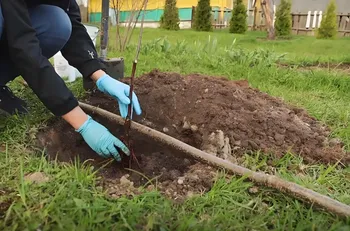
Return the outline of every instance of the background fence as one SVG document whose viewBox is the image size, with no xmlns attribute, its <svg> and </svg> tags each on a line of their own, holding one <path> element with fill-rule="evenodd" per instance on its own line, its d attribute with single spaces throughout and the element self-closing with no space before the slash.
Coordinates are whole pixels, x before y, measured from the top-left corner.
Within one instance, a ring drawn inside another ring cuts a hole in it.
<svg viewBox="0 0 350 231">
<path fill-rule="evenodd" d="M 292 13 L 292 33 L 302 35 L 314 35 L 316 29 L 319 28 L 322 18 L 322 11 L 316 11 L 312 12 L 310 11 L 307 13 Z M 265 22 L 263 14 L 261 10 L 250 10 L 248 14 L 248 25 L 250 30 L 265 30 Z M 337 16 L 338 36 L 350 36 L 350 13 L 345 14 L 338 14 Z"/>
<path fill-rule="evenodd" d="M 320 25 L 322 18 L 322 11 L 308 11 L 308 13 L 292 13 L 292 33 L 302 35 L 314 35 L 315 31 Z M 248 16 L 247 21 L 249 30 L 266 30 L 265 19 L 262 10 L 257 8 L 248 10 Z M 350 37 L 350 13 L 342 14 L 337 14 L 338 35 Z M 216 28 L 225 28 L 229 26 L 230 16 L 231 12 L 225 10 L 224 15 L 224 21 L 219 22 L 215 20 L 212 25 Z M 85 22 L 89 21 L 88 18 L 87 7 L 83 5 L 79 5 L 82 13 L 82 20 Z M 185 22 L 182 22 L 182 24 L 187 24 L 182 28 L 190 28 L 192 19 L 191 18 Z M 221 14 L 221 10 L 215 10 L 212 14 Z M 157 28 L 158 22 L 154 22 L 155 26 L 153 26 Z M 193 12 L 194 8 L 193 6 L 192 10 Z"/>
<path fill-rule="evenodd" d="M 322 12 L 318 11 L 320 12 L 315 11 L 315 12 L 306 14 L 300 13 L 296 13 L 292 14 L 292 30 L 294 34 L 300 34 L 313 35 L 315 29 L 319 28 L 322 18 Z M 350 36 L 350 13 L 348 14 L 338 14 L 337 17 L 338 35 L 341 36 Z"/>
</svg>

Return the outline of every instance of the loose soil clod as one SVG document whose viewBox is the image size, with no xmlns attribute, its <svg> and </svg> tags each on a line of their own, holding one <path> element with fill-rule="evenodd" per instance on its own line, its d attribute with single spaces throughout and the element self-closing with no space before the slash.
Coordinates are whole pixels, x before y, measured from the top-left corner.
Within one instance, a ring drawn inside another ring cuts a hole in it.
<svg viewBox="0 0 350 231">
<path fill-rule="evenodd" d="M 343 151 L 341 142 L 336 142 L 329 140 L 329 129 L 318 122 L 303 110 L 289 106 L 277 99 L 250 87 L 247 81 L 230 81 L 221 78 L 198 75 L 181 76 L 175 73 L 164 73 L 157 71 L 152 72 L 135 79 L 135 89 L 143 109 L 143 115 L 139 117 L 135 116 L 134 120 L 159 131 L 163 132 L 195 147 L 232 162 L 237 162 L 243 153 L 261 150 L 266 153 L 273 153 L 277 158 L 281 158 L 288 150 L 300 155 L 308 162 L 334 163 L 341 159 L 345 164 L 350 162 L 349 154 Z M 138 194 L 140 185 L 149 189 L 158 188 L 165 194 L 180 201 L 184 198 L 205 192 L 210 189 L 216 174 L 214 169 L 164 147 L 131 131 L 136 156 L 139 160 L 142 172 L 147 178 L 136 172 L 123 169 L 121 165 L 115 162 L 100 171 L 104 180 L 101 184 L 110 190 L 110 196 L 119 197 L 124 191 L 126 195 Z M 101 166 L 106 160 L 98 157 L 85 143 L 80 136 L 63 121 L 53 123 L 46 131 L 39 134 L 39 145 L 47 147 L 47 152 L 50 157 L 63 161 L 70 161 L 77 156 L 83 161 L 89 159 L 95 166 Z M 100 93 L 93 93 L 85 102 L 118 114 L 118 106 L 115 100 Z M 124 129 L 94 114 L 94 119 L 102 123 L 116 136 L 121 137 Z M 121 184 L 120 179 L 126 176 L 130 184 Z M 133 169 L 137 169 L 134 161 Z"/>
</svg>

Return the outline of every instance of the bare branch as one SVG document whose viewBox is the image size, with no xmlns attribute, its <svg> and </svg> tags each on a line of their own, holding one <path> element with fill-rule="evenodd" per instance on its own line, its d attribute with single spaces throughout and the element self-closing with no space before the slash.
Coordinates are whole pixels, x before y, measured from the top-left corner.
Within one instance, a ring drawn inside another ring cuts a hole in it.
<svg viewBox="0 0 350 231">
<path fill-rule="evenodd" d="M 116 31 L 117 42 L 117 46 L 120 52 L 123 52 L 126 48 L 128 44 L 129 44 L 134 30 L 139 20 L 143 6 L 145 5 L 146 0 L 133 0 L 129 1 L 117 0 L 113 0 L 112 3 L 112 7 L 116 15 L 117 33 Z M 121 22 L 121 14 L 123 9 L 127 9 L 129 14 L 127 18 Z M 123 2 L 125 7 L 123 8 Z M 123 27 L 123 29 L 120 28 Z"/>
</svg>

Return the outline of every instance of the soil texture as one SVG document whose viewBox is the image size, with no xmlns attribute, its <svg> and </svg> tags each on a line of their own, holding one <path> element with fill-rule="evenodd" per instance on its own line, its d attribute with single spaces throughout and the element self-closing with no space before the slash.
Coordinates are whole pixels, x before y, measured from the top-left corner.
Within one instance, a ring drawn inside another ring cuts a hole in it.
<svg viewBox="0 0 350 231">
<path fill-rule="evenodd" d="M 135 79 L 135 89 L 143 109 L 143 116 L 139 121 L 144 124 L 168 134 L 196 147 L 224 158 L 234 160 L 242 154 L 251 151 L 262 151 L 266 153 L 271 153 L 280 158 L 289 151 L 304 158 L 306 162 L 313 162 L 334 163 L 340 160 L 347 163 L 350 159 L 350 154 L 343 151 L 343 144 L 339 139 L 329 139 L 330 132 L 329 128 L 319 122 L 302 109 L 291 106 L 278 99 L 251 87 L 247 81 L 230 81 L 224 78 L 196 74 L 184 76 L 174 73 L 163 73 L 156 70 Z M 111 101 L 99 100 L 89 100 L 103 108 L 118 111 L 112 106 Z"/>
<path fill-rule="evenodd" d="M 281 100 L 251 87 L 246 80 L 236 81 L 230 81 L 224 78 L 195 74 L 184 76 L 174 73 L 165 73 L 155 70 L 135 79 L 135 91 L 139 99 L 143 112 L 141 116 L 134 115 L 133 119 L 138 122 L 176 138 L 195 147 L 224 159 L 234 162 L 238 162 L 244 153 L 259 151 L 271 155 L 275 158 L 282 158 L 288 151 L 302 156 L 306 162 L 334 163 L 340 160 L 344 163 L 350 163 L 350 155 L 343 150 L 343 143 L 339 140 L 329 138 L 330 130 L 308 114 L 305 110 L 288 105 Z M 54 122 L 38 135 L 38 143 L 41 147 L 45 146 L 50 158 L 56 158 L 61 161 L 71 161 L 77 157 L 82 161 L 88 161 L 97 167 L 105 166 L 99 171 L 102 176 L 101 186 L 113 197 L 119 197 L 123 195 L 131 196 L 146 190 L 160 189 L 163 193 L 176 200 L 181 201 L 188 197 L 209 191 L 217 173 L 212 167 L 198 162 L 148 138 L 131 132 L 136 156 L 141 166 L 140 170 L 134 161 L 131 170 L 119 163 L 101 158 L 91 150 L 78 133 L 62 120 Z M 117 101 L 99 92 L 93 92 L 83 101 L 89 104 L 100 107 L 114 113 L 119 114 Z M 114 124 L 107 120 L 92 113 L 93 118 L 105 126 L 117 137 L 123 136 L 123 128 Z M 127 83 L 129 78 L 122 80 Z"/>
<path fill-rule="evenodd" d="M 44 131 L 38 134 L 38 145 L 41 147 L 46 147 L 46 153 L 51 160 L 57 159 L 62 162 L 70 162 L 77 159 L 95 167 L 101 177 L 99 183 L 107 192 L 111 197 L 118 198 L 124 196 L 133 196 L 141 193 L 147 190 L 149 191 L 157 189 L 176 201 L 181 202 L 189 197 L 207 192 L 211 187 L 216 175 L 216 170 L 209 166 L 198 162 L 159 144 L 140 135 L 131 133 L 133 140 L 134 151 L 140 165 L 140 169 L 136 161 L 132 161 L 132 165 L 117 162 L 112 159 L 106 159 L 98 156 L 84 141 L 81 136 L 72 129 L 68 124 L 61 120 L 56 120 Z M 105 119 L 95 115 L 94 119 L 109 129 L 115 136 L 120 137 L 123 135 L 123 128 L 116 125 Z"/>
</svg>

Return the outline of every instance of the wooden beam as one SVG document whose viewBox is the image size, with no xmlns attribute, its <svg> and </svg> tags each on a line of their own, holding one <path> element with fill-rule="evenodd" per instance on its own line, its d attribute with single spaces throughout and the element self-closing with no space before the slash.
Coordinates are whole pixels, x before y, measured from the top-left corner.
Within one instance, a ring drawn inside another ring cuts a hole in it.
<svg viewBox="0 0 350 231">
<path fill-rule="evenodd" d="M 255 30 L 253 31 L 257 30 L 257 14 L 258 12 L 257 7 L 254 6 L 253 10 L 254 8 L 253 19 L 253 29 L 251 30 Z"/>
<path fill-rule="evenodd" d="M 268 34 L 267 38 L 270 40 L 274 40 L 275 38 L 275 31 L 273 22 L 274 16 L 273 4 L 273 0 L 261 0 L 261 7 L 265 16 L 265 18 Z"/>
</svg>

